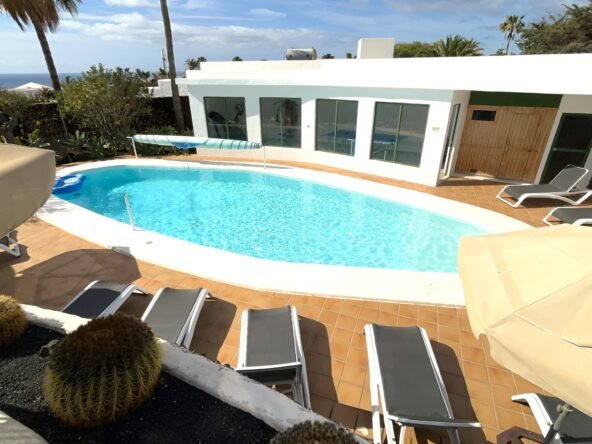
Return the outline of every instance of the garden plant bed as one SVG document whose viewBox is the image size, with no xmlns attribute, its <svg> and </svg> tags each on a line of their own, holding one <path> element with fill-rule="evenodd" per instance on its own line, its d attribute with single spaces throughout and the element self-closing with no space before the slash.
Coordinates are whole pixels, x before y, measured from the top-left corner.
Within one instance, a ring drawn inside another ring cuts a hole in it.
<svg viewBox="0 0 592 444">
<path fill-rule="evenodd" d="M 49 359 L 39 357 L 39 349 L 53 339 L 61 338 L 62 334 L 40 327 L 29 325 L 22 337 L 14 344 L 0 354 L 0 410 L 39 434 L 50 443 L 126 443 L 131 442 L 154 443 L 220 443 L 224 442 L 257 443 L 267 443 L 276 432 L 260 420 L 215 398 L 163 371 L 160 383 L 153 396 L 138 409 L 119 421 L 100 428 L 81 430 L 68 427 L 51 414 L 42 394 L 42 378 Z"/>
</svg>

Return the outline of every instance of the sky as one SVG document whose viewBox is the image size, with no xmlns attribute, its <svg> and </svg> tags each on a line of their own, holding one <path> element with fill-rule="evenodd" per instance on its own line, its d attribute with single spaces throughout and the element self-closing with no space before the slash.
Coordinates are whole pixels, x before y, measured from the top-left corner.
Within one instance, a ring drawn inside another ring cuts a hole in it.
<svg viewBox="0 0 592 444">
<path fill-rule="evenodd" d="M 527 23 L 537 20 L 548 13 L 559 13 L 564 2 L 584 4 L 585 0 L 445 0 L 228 0 L 168 0 L 174 39 L 175 55 L 179 71 L 188 57 L 203 56 L 212 61 L 227 61 L 238 55 L 245 60 L 280 60 L 288 48 L 316 48 L 320 56 L 329 52 L 340 59 L 348 52 L 355 54 L 358 39 L 364 37 L 394 37 L 396 42 L 433 41 L 451 34 L 458 34 L 478 40 L 488 55 L 505 46 L 503 34 L 499 30 L 499 25 L 508 14 L 524 15 Z M 118 66 L 154 70 L 162 66 L 161 50 L 165 45 L 159 0 L 85 0 L 79 7 L 79 14 L 74 17 L 64 15 L 57 32 L 47 35 L 58 71 L 64 73 L 81 72 L 97 62 L 112 67 Z M 23 73 L 46 72 L 46 66 L 34 30 L 28 29 L 24 32 L 8 17 L 0 13 L 0 73 Z"/>
</svg>

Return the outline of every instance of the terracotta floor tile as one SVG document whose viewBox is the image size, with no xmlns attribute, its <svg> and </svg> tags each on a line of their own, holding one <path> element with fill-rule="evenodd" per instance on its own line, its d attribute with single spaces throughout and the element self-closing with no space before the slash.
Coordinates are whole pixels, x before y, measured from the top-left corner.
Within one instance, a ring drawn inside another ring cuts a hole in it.
<svg viewBox="0 0 592 444">
<path fill-rule="evenodd" d="M 493 367 L 489 367 L 487 370 L 489 375 L 489 380 L 491 384 L 496 385 L 502 386 L 510 389 L 514 391 L 516 390 L 516 385 L 512 373 L 507 370 L 502 369 Z"/>
<path fill-rule="evenodd" d="M 496 407 L 496 413 L 499 425 L 500 430 L 505 430 L 510 428 L 514 426 L 522 427 L 526 427 L 526 422 L 522 413 L 505 409 L 501 407 Z"/>
<path fill-rule="evenodd" d="M 424 307 L 420 306 L 418 310 L 419 316 L 418 314 L 418 318 L 420 321 L 424 321 L 436 324 L 438 321 L 438 316 L 436 311 L 429 310 Z"/>
<path fill-rule="evenodd" d="M 332 412 L 331 419 L 340 424 L 348 428 L 353 429 L 355 428 L 358 413 L 358 409 L 353 407 L 337 403 L 333 408 Z"/>
<path fill-rule="evenodd" d="M 343 368 L 341 376 L 341 381 L 360 386 L 363 386 L 365 380 L 365 376 L 367 368 L 363 367 L 359 367 L 346 364 Z"/>
<path fill-rule="evenodd" d="M 400 304 L 399 309 L 399 317 L 404 317 L 413 319 L 417 319 L 418 317 L 418 307 L 417 305 L 407 304 Z"/>
<path fill-rule="evenodd" d="M 342 315 L 346 315 L 350 317 L 356 318 L 358 315 L 360 311 L 361 307 L 360 305 L 355 305 L 351 303 L 347 302 L 345 302 L 342 307 L 340 313 Z"/>
<path fill-rule="evenodd" d="M 464 360 L 463 364 L 463 373 L 466 379 L 471 379 L 482 382 L 487 383 L 489 382 L 487 370 L 484 365 L 475 364 Z"/>
<path fill-rule="evenodd" d="M 334 325 L 337 321 L 338 313 L 323 308 L 318 318 L 318 321 L 328 324 Z"/>
<path fill-rule="evenodd" d="M 342 376 L 342 379 L 337 389 L 338 401 L 340 404 L 347 405 L 358 409 L 361 397 L 362 389 L 361 385 L 357 385 L 344 381 Z"/>
<path fill-rule="evenodd" d="M 343 305 L 343 301 L 338 299 L 332 299 L 328 298 L 323 306 L 323 310 L 339 313 L 340 312 Z"/>
<path fill-rule="evenodd" d="M 330 400 L 316 395 L 311 395 L 311 402 L 312 410 L 324 417 L 330 418 L 333 407 L 336 403 L 334 400 Z"/>
<path fill-rule="evenodd" d="M 367 358 L 368 359 L 367 351 L 355 349 L 351 348 L 347 356 L 346 363 L 355 366 L 367 366 L 368 364 Z"/>
<path fill-rule="evenodd" d="M 358 318 L 364 320 L 364 321 L 369 323 L 373 323 L 378 321 L 378 309 L 377 309 L 362 307 L 358 315 Z"/>
<path fill-rule="evenodd" d="M 342 314 L 340 314 L 337 319 L 336 326 L 336 327 L 352 331 L 353 332 L 356 325 L 357 318 L 349 316 Z"/>
<path fill-rule="evenodd" d="M 341 343 L 347 345 L 349 348 L 353 334 L 354 333 L 350 330 L 345 330 L 338 327 L 336 327 L 333 331 L 332 335 L 331 336 L 331 341 Z"/>
<path fill-rule="evenodd" d="M 397 320 L 398 316 L 395 314 L 379 311 L 378 314 L 378 318 L 377 323 L 381 325 L 394 326 L 398 325 L 397 324 Z"/>
</svg>

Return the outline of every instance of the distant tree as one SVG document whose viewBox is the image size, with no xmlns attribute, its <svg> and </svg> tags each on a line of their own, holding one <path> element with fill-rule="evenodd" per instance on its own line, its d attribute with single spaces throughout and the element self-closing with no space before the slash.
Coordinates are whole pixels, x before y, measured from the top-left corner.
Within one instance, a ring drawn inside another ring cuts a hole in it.
<svg viewBox="0 0 592 444">
<path fill-rule="evenodd" d="M 233 61 L 243 61 L 243 59 L 242 58 L 238 56 L 234 56 L 232 60 Z"/>
<path fill-rule="evenodd" d="M 592 52 L 592 0 L 588 0 L 587 5 L 565 5 L 562 13 L 557 16 L 549 15 L 524 27 L 516 43 L 523 54 L 575 53 L 583 53 Z"/>
<path fill-rule="evenodd" d="M 398 58 L 421 57 L 428 57 L 432 56 L 433 44 L 428 42 L 414 41 L 415 42 L 403 43 L 399 43 L 395 44 L 394 50 L 393 57 Z"/>
<path fill-rule="evenodd" d="M 186 69 L 191 70 L 195 70 L 200 69 L 200 64 L 207 61 L 207 58 L 203 56 L 200 56 L 196 58 L 189 58 L 185 60 L 185 65 Z"/>
<path fill-rule="evenodd" d="M 171 83 L 172 99 L 176 123 L 176 127 L 178 131 L 185 131 L 185 126 L 181 104 L 178 87 L 176 81 L 177 74 L 174 55 L 173 38 L 168 8 L 167 0 L 160 0 L 161 10 L 165 34 L 166 48 L 169 70 L 169 78 Z"/>
<path fill-rule="evenodd" d="M 336 58 L 332 55 L 333 54 L 327 53 L 325 54 L 320 58 L 325 59 L 332 59 Z"/>
<path fill-rule="evenodd" d="M 501 56 L 506 55 L 506 50 L 503 48 L 498 48 L 494 54 L 491 55 L 496 56 Z"/>
<path fill-rule="evenodd" d="M 472 38 L 468 39 L 459 35 L 447 36 L 445 40 L 441 39 L 435 42 L 431 51 L 431 55 L 439 57 L 472 56 L 477 56 L 482 55 L 482 49 L 477 41 Z"/>
<path fill-rule="evenodd" d="M 511 43 L 522 31 L 525 26 L 523 20 L 525 16 L 509 15 L 499 26 L 501 31 L 505 34 L 505 38 L 507 42 L 506 46 L 505 55 L 509 55 L 509 48 Z"/>
<path fill-rule="evenodd" d="M 49 0 L 37 1 L 25 0 L 0 0 L 0 11 L 10 15 L 23 31 L 26 25 L 32 24 L 40 43 L 54 90 L 57 92 L 61 91 L 61 85 L 46 35 L 47 31 L 55 32 L 60 22 L 60 12 L 65 12 L 73 15 L 77 13 L 77 8 L 81 0 Z"/>
<path fill-rule="evenodd" d="M 353 54 L 351 52 L 347 52 L 345 56 L 346 59 L 353 59 Z"/>
</svg>

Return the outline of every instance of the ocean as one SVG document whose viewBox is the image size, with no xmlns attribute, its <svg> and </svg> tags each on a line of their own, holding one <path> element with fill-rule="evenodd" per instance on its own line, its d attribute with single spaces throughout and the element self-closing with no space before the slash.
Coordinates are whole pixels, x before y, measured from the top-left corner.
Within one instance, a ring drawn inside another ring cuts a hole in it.
<svg viewBox="0 0 592 444">
<path fill-rule="evenodd" d="M 48 73 L 26 73 L 4 74 L 0 73 L 0 88 L 9 89 L 14 88 L 29 82 L 38 83 L 47 86 L 51 86 L 51 81 Z M 64 80 L 66 76 L 75 77 L 80 76 L 80 73 L 59 73 L 60 80 Z"/>
</svg>

